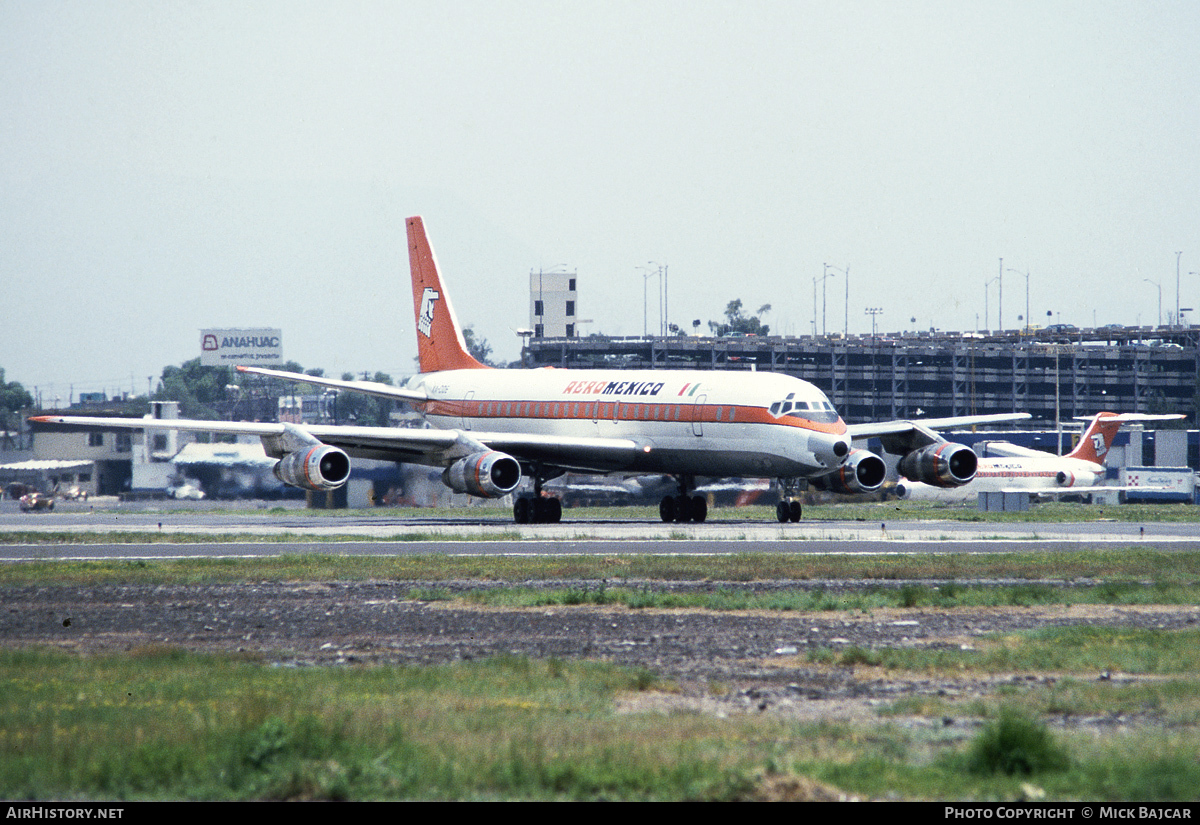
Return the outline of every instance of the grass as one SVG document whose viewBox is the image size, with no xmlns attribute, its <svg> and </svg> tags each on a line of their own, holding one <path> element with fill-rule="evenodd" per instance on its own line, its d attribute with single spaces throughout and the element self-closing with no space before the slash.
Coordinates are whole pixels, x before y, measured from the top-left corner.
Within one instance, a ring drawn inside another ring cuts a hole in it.
<svg viewBox="0 0 1200 825">
<path fill-rule="evenodd" d="M 459 597 L 479 605 L 528 608 L 558 605 L 620 605 L 635 609 L 668 609 L 810 611 L 843 611 L 864 612 L 887 608 L 933 608 L 944 609 L 972 607 L 1103 604 L 1107 605 L 1200 604 L 1200 584 L 1182 585 L 1143 584 L 1134 582 L 1093 586 L 1066 586 L 1043 583 L 1010 585 L 905 584 L 899 587 L 870 586 L 829 591 L 823 587 L 782 589 L 768 592 L 753 592 L 727 587 L 699 591 L 657 590 L 651 583 L 627 588 L 604 581 L 560 588 L 496 587 L 467 591 Z"/>
<path fill-rule="evenodd" d="M 0 653 L 0 797 L 9 798 L 202 799 L 733 799 L 743 792 L 753 764 L 740 749 L 726 744 L 716 723 L 690 718 L 660 726 L 644 718 L 617 719 L 612 709 L 614 697 L 647 687 L 644 673 L 588 663 L 540 662 L 511 658 L 430 668 L 284 669 L 246 659 L 151 648 L 128 656 L 80 657 L 41 650 Z M 673 744 L 661 748 L 660 735 Z"/>
<path fill-rule="evenodd" d="M 982 715 L 988 723 L 968 739 L 942 734 L 941 728 L 797 721 L 761 714 L 710 715 L 691 712 L 618 712 L 619 699 L 676 691 L 650 673 L 596 663 L 507 657 L 433 667 L 283 668 L 253 658 L 196 654 L 170 648 L 145 648 L 120 656 L 81 656 L 46 650 L 0 651 L 0 796 L 11 799 L 355 800 L 388 799 L 499 800 L 744 800 L 778 798 L 778 787 L 815 780 L 861 797 L 904 799 L 1020 799 L 1035 785 L 1051 799 L 1191 800 L 1200 782 L 1194 719 L 1163 734 L 1118 732 L 1102 737 L 1053 731 L 1029 696 L 938 710 Z M 1190 689 L 1166 696 L 1161 711 L 1198 704 L 1193 676 Z"/>
<path fill-rule="evenodd" d="M 909 671 L 934 674 L 991 673 L 1085 673 L 1093 678 L 1100 673 L 1118 673 L 1187 678 L 1200 672 L 1200 630 L 1119 629 L 1068 626 L 1002 636 L 981 637 L 968 649 L 942 647 L 932 648 L 915 647 L 868 649 L 852 646 L 844 649 L 814 648 L 805 653 L 806 660 L 813 663 L 846 667 L 869 666 L 894 671 Z M 1072 712 L 1086 712 L 1076 707 Z"/>
<path fill-rule="evenodd" d="M 620 555 L 506 556 L 425 554 L 413 555 L 342 555 L 334 553 L 284 554 L 267 559 L 177 559 L 121 561 L 36 560 L 0 565 L 0 586 L 48 582 L 181 584 L 239 582 L 248 578 L 286 582 L 311 582 L 315 580 L 407 580 L 411 582 L 448 582 L 455 579 L 518 583 L 533 580 L 606 580 L 611 586 L 632 582 L 758 582 L 842 579 L 881 583 L 911 583 L 906 597 L 915 606 L 938 606 L 968 586 L 960 583 L 975 579 L 1010 579 L 1031 584 L 1026 593 L 1032 598 L 1044 582 L 1098 586 L 1109 599 L 1150 584 L 1165 592 L 1155 598 L 1168 598 L 1170 588 L 1190 588 L 1200 582 L 1200 551 L 1130 547 L 1058 553 L 1031 549 L 1028 553 L 876 555 L 841 554 L 791 555 L 784 553 L 736 553 L 714 556 L 668 555 Z"/>
<path fill-rule="evenodd" d="M 877 722 L 799 722 L 774 714 L 708 714 L 693 710 L 620 712 L 624 704 L 683 691 L 650 671 L 621 669 L 602 662 L 504 657 L 432 667 L 352 666 L 321 668 L 280 667 L 270 659 L 149 646 L 120 655 L 82 656 L 51 650 L 0 650 L 0 797 L 12 799 L 167 799 L 744 800 L 789 798 L 783 789 L 825 784 L 857 796 L 884 799 L 1024 799 L 1034 790 L 1050 799 L 1193 800 L 1200 783 L 1200 632 L 1067 627 L 971 639 L 971 648 L 823 648 L 776 660 L 779 667 L 847 670 L 868 679 L 905 673 L 917 681 L 959 677 L 998 685 L 985 695 L 916 694 L 880 707 Z M 1198 604 L 1200 553 L 1136 548 L 1085 552 L 885 557 L 746 554 L 710 557 L 365 557 L 318 553 L 255 560 L 41 561 L 0 565 L 0 588 L 65 584 L 389 580 L 411 583 L 407 597 L 429 602 L 457 599 L 530 606 L 544 603 L 623 605 L 626 609 L 805 610 L 949 609 L 990 604 Z M 720 583 L 771 580 L 794 584 L 754 598 Z M 825 578 L 859 583 L 843 592 L 799 585 Z M 1105 725 L 1061 729 L 1059 721 L 1087 717 L 1108 720 Z M 667 581 L 703 584 L 692 593 L 674 593 Z M 942 728 L 942 718 L 980 720 L 978 728 L 958 725 Z M 728 686 L 713 684 L 710 699 L 734 699 Z M 530 580 L 573 582 L 543 589 L 525 586 Z M 459 581 L 488 583 L 462 593 Z M 1154 726 L 1125 726 L 1132 719 L 1153 720 Z"/>
</svg>

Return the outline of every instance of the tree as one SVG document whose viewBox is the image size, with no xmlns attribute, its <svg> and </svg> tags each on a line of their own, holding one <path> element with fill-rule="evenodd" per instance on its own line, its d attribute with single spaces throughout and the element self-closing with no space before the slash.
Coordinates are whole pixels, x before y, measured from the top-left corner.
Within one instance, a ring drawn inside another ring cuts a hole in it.
<svg viewBox="0 0 1200 825">
<path fill-rule="evenodd" d="M 493 351 L 491 346 L 487 339 L 481 336 L 476 336 L 472 326 L 468 325 L 462 330 L 464 341 L 471 356 L 481 363 L 487 366 L 497 366 L 490 359 Z"/>
<path fill-rule="evenodd" d="M 710 321 L 709 326 L 712 333 L 718 337 L 736 333 L 764 336 L 769 335 L 769 326 L 762 323 L 761 317 L 771 311 L 771 304 L 763 304 L 754 315 L 747 315 L 743 313 L 743 302 L 739 299 L 734 299 L 727 304 L 725 311 L 726 323 L 721 323 Z"/>
<path fill-rule="evenodd" d="M 5 369 L 0 367 L 0 408 L 5 414 L 16 412 L 20 410 L 32 408 L 34 402 L 30 393 L 18 382 L 5 382 Z"/>
<path fill-rule="evenodd" d="M 233 382 L 233 371 L 227 366 L 202 366 L 198 357 L 177 366 L 168 366 L 164 368 L 159 386 L 154 398 L 159 400 L 179 401 L 182 417 L 206 420 L 219 420 L 222 416 L 218 405 L 229 400 L 228 386 Z"/>
<path fill-rule="evenodd" d="M 10 424 L 10 418 L 14 418 L 19 411 L 32 408 L 34 403 L 31 395 L 19 382 L 5 382 L 5 369 L 0 368 L 0 431 L 3 431 L 3 445 L 6 450 L 13 446 L 9 433 L 14 429 Z"/>
<path fill-rule="evenodd" d="M 352 420 L 359 426 L 389 426 L 389 415 L 396 403 L 392 400 L 350 391 L 340 391 L 336 401 L 336 415 L 339 422 Z M 376 372 L 372 378 L 365 372 L 357 376 L 351 373 L 344 373 L 340 378 L 345 381 L 366 380 L 391 386 L 395 383 L 390 375 L 382 372 Z"/>
</svg>

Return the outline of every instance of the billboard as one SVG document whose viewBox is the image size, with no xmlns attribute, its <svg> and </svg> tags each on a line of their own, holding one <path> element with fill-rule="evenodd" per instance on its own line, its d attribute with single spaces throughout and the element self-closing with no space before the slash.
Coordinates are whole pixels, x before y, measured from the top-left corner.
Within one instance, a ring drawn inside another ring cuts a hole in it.
<svg viewBox="0 0 1200 825">
<path fill-rule="evenodd" d="M 255 365 L 262 366 L 279 365 L 283 363 L 281 329 L 211 329 L 201 330 L 201 366 L 222 366 Z"/>
</svg>

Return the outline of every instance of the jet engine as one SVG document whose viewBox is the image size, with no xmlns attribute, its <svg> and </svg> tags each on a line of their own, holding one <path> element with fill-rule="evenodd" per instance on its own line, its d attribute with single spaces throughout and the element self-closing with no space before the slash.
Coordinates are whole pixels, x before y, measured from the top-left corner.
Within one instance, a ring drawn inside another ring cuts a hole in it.
<svg viewBox="0 0 1200 825">
<path fill-rule="evenodd" d="M 966 445 L 942 441 L 912 451 L 903 456 L 897 466 L 899 473 L 910 480 L 940 487 L 957 487 L 968 483 L 975 477 L 978 460 L 976 454 Z"/>
<path fill-rule="evenodd" d="M 485 451 L 473 454 L 450 465 L 443 473 L 442 479 L 444 484 L 456 492 L 463 493 L 485 498 L 498 498 L 512 492 L 520 483 L 522 474 L 519 462 L 510 455 L 496 451 Z"/>
<path fill-rule="evenodd" d="M 843 462 L 834 472 L 810 479 L 810 484 L 817 489 L 841 493 L 869 493 L 879 489 L 885 479 L 886 467 L 882 459 L 870 451 L 862 450 L 852 450 Z"/>
<path fill-rule="evenodd" d="M 1089 472 L 1085 470 L 1077 470 L 1071 471 L 1061 470 L 1057 472 L 1055 479 L 1057 485 L 1063 487 L 1085 486 L 1094 485 L 1098 477 L 1096 473 Z"/>
<path fill-rule="evenodd" d="M 350 460 L 346 453 L 335 447 L 318 443 L 287 454 L 274 466 L 274 473 L 279 480 L 290 485 L 313 491 L 328 491 L 342 486 L 348 479 L 350 472 Z"/>
</svg>

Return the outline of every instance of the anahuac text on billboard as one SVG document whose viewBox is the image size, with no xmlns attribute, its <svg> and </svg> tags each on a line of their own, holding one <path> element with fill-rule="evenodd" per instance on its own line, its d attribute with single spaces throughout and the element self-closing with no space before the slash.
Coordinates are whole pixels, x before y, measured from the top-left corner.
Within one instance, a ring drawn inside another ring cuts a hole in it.
<svg viewBox="0 0 1200 825">
<path fill-rule="evenodd" d="M 251 329 L 211 329 L 201 330 L 201 364 L 205 366 L 272 365 L 283 364 L 281 329 L 255 328 Z"/>
</svg>

